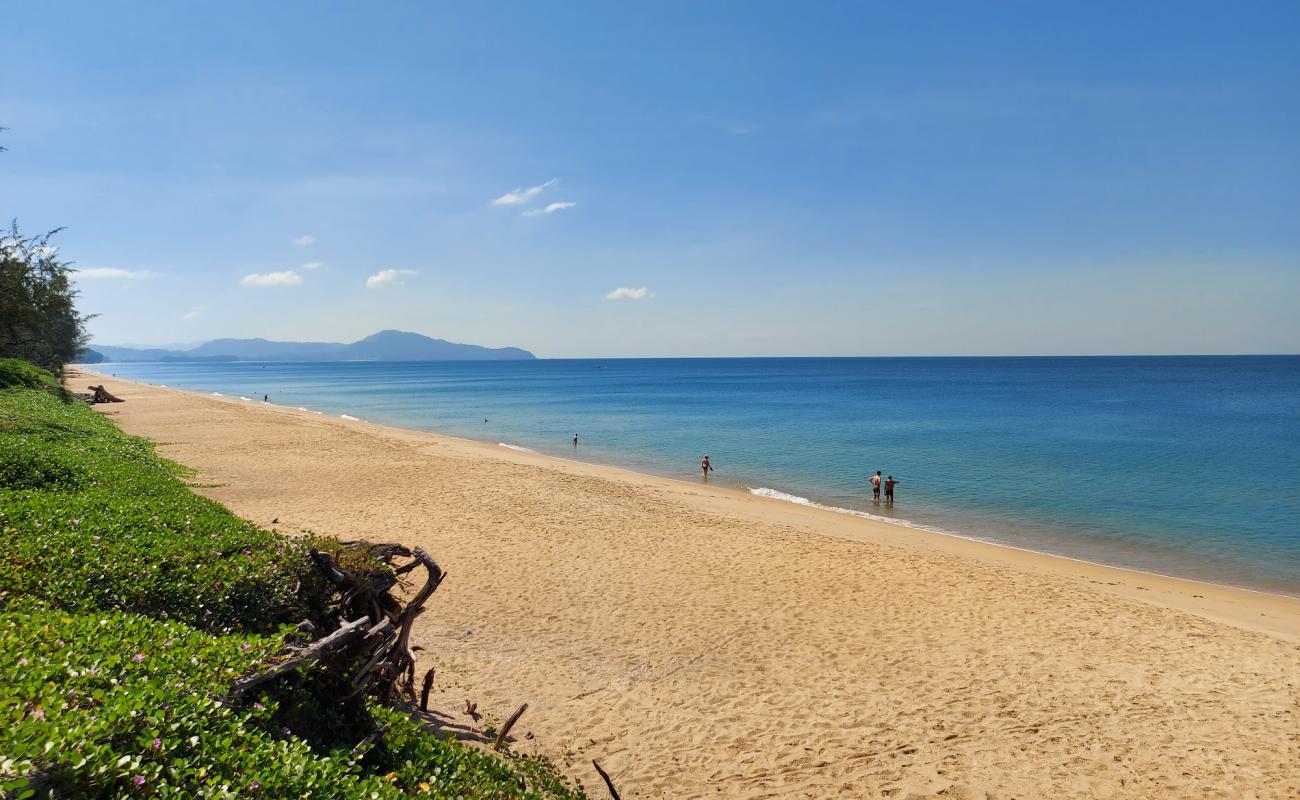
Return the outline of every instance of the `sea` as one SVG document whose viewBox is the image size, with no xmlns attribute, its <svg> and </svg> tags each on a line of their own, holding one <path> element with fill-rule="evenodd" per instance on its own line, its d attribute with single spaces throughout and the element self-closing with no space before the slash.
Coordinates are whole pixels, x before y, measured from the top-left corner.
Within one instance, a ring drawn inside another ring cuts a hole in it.
<svg viewBox="0 0 1300 800">
<path fill-rule="evenodd" d="M 923 529 L 1099 563 L 1300 597 L 1300 356 L 1201 357 L 745 358 L 562 360 L 457 362 L 229 363 L 105 363 L 94 369 L 136 380 L 344 416 L 698 482 L 700 458 L 707 454 L 716 470 L 708 481 L 788 502 L 819 506 Z M 873 502 L 868 479 L 877 469 L 898 481 L 893 505 Z"/>
</svg>

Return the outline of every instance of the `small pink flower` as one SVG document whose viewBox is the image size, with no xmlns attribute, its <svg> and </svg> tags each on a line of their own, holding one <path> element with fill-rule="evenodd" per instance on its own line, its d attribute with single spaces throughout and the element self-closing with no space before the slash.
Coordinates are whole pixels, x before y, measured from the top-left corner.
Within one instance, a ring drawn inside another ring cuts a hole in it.
<svg viewBox="0 0 1300 800">
<path fill-rule="evenodd" d="M 282 727 L 282 734 L 287 737 L 292 735 L 291 730 L 287 727 Z"/>
<path fill-rule="evenodd" d="M 243 643 L 241 647 L 241 650 L 246 651 L 250 649 L 251 649 L 251 645 L 247 643 Z"/>
<path fill-rule="evenodd" d="M 31 716 L 36 719 L 42 721 L 45 719 L 45 713 L 42 709 L 38 708 L 32 712 Z"/>
<path fill-rule="evenodd" d="M 136 787 L 142 787 L 146 782 L 146 778 L 142 775 L 135 775 L 132 779 L 132 784 Z"/>
<path fill-rule="evenodd" d="M 251 782 L 249 787 L 251 791 L 256 792 L 260 791 L 261 787 L 259 783 L 255 780 Z"/>
<path fill-rule="evenodd" d="M 26 666 L 29 664 L 29 660 L 25 657 L 21 657 L 18 662 L 19 666 Z"/>
<path fill-rule="evenodd" d="M 254 702 L 253 706 L 254 709 L 259 712 L 265 710 L 265 706 L 259 702 Z"/>
<path fill-rule="evenodd" d="M 155 750 L 161 749 L 162 744 L 161 740 L 157 738 L 154 738 L 151 743 L 151 747 Z"/>
<path fill-rule="evenodd" d="M 145 659 L 145 655 L 141 652 L 135 653 L 134 659 L 136 663 L 140 663 Z"/>
<path fill-rule="evenodd" d="M 74 527 L 79 526 L 81 522 L 81 518 L 76 518 L 78 519 L 73 519 L 71 522 Z"/>
</svg>

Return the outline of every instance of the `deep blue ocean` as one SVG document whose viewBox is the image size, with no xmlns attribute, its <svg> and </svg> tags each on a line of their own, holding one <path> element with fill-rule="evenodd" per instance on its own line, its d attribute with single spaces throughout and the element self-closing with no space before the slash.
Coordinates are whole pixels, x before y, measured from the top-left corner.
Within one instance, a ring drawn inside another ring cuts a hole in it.
<svg viewBox="0 0 1300 800">
<path fill-rule="evenodd" d="M 1092 561 L 1300 596 L 1300 356 L 1267 357 L 926 358 L 550 360 L 503 362 L 376 363 L 101 364 L 96 369 L 133 379 L 297 407 L 501 444 L 687 480 L 699 480 L 698 462 L 707 452 L 716 469 L 712 482 L 903 521 L 912 525 Z M 878 468 L 899 480 L 893 508 L 873 505 L 867 479 Z"/>
</svg>

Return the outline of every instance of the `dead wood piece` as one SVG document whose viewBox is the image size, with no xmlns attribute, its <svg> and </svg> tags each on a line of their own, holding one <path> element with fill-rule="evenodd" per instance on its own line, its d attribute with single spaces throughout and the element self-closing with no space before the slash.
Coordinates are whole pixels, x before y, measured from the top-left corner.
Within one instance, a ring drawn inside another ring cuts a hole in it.
<svg viewBox="0 0 1300 800">
<path fill-rule="evenodd" d="M 385 725 L 378 728 L 355 745 L 351 752 L 355 755 L 382 736 L 387 730 L 389 726 Z"/>
<path fill-rule="evenodd" d="M 507 736 L 510 730 L 526 710 L 528 706 L 528 703 L 523 703 L 507 720 L 502 727 L 497 736 L 494 745 L 494 749 L 499 751 Z"/>
<path fill-rule="evenodd" d="M 467 699 L 465 702 L 466 705 L 465 714 L 476 720 L 480 717 L 477 713 L 477 703 L 472 703 Z"/>
<path fill-rule="evenodd" d="M 379 623 L 375 625 L 367 631 L 364 638 L 366 639 L 370 639 L 384 632 L 392 626 L 392 620 L 385 616 Z"/>
<path fill-rule="evenodd" d="M 428 711 L 428 701 L 434 678 L 435 670 L 432 666 L 426 673 L 423 679 L 420 700 L 420 711 Z"/>
<path fill-rule="evenodd" d="M 361 635 L 369 621 L 368 617 L 362 617 L 355 620 L 343 623 L 339 629 L 303 650 L 301 654 L 288 659 L 264 672 L 236 681 L 233 688 L 233 695 L 238 698 L 250 690 L 286 674 L 307 663 L 318 662 Z"/>
<path fill-rule="evenodd" d="M 407 688 L 410 689 L 414 679 L 414 657 L 409 648 L 410 630 L 415 618 L 422 610 L 424 604 L 440 584 L 446 575 L 433 559 L 420 548 L 416 548 L 413 553 L 414 558 L 426 568 L 428 575 L 424 586 L 399 614 L 397 620 L 400 626 L 398 639 L 392 650 L 392 654 L 388 663 L 394 667 L 394 680 L 405 674 L 407 681 Z M 389 685 L 380 696 L 385 701 L 389 698 L 394 687 Z"/>
<path fill-rule="evenodd" d="M 372 656 L 352 680 L 352 685 L 359 686 L 373 668 L 390 655 L 390 647 L 395 640 L 395 636 L 386 641 L 384 645 L 376 649 Z"/>
<path fill-rule="evenodd" d="M 611 796 L 612 800 L 621 800 L 620 796 L 617 791 L 610 777 L 593 758 L 592 764 L 606 785 Z"/>
<path fill-rule="evenodd" d="M 97 386 L 92 386 L 87 387 L 93 392 L 91 403 L 115 403 L 124 402 L 124 400 L 109 393 L 103 385 Z"/>
</svg>

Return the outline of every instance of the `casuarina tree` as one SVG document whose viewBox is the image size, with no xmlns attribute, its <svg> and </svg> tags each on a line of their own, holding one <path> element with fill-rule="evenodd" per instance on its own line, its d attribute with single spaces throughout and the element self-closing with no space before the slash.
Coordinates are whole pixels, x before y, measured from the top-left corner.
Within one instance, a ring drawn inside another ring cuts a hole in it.
<svg viewBox="0 0 1300 800">
<path fill-rule="evenodd" d="M 72 269 L 68 263 L 60 261 L 56 249 L 49 243 L 56 231 L 33 237 L 22 236 L 15 222 L 7 233 L 0 234 L 0 357 L 20 358 L 49 369 L 57 374 L 82 351 L 87 339 L 85 324 L 90 318 L 77 312 L 75 303 L 77 292 L 71 281 Z"/>
</svg>

